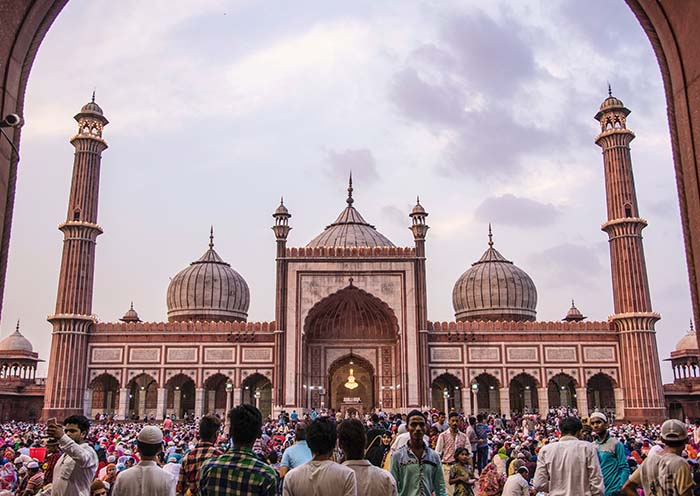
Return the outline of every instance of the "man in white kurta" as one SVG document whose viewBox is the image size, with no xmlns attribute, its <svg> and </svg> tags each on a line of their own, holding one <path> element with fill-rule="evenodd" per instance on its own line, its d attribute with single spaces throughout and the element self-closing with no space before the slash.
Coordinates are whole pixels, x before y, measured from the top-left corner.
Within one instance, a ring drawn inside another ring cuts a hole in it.
<svg viewBox="0 0 700 496">
<path fill-rule="evenodd" d="M 162 450 L 163 434 L 158 426 L 148 425 L 141 430 L 137 439 L 137 445 L 141 460 L 138 464 L 124 471 L 118 475 L 112 491 L 112 496 L 175 496 L 176 481 L 171 474 L 162 469 L 156 462 L 157 454 Z"/>
<path fill-rule="evenodd" d="M 97 452 L 85 441 L 89 428 L 89 420 L 83 416 L 71 416 L 64 419 L 63 426 L 58 425 L 54 419 L 50 419 L 47 428 L 47 435 L 51 438 L 57 439 L 63 454 L 59 459 L 54 467 L 52 485 L 52 495 L 57 496 L 90 496 L 90 486 L 94 480 L 98 464 Z"/>
</svg>

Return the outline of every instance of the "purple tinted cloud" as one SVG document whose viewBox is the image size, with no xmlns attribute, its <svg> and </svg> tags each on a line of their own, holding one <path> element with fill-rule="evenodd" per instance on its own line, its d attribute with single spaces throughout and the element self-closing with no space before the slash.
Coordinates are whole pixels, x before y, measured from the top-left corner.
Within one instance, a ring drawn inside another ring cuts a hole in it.
<svg viewBox="0 0 700 496">
<path fill-rule="evenodd" d="M 327 175 L 333 179 L 337 179 L 347 181 L 351 171 L 354 178 L 359 180 L 366 184 L 371 184 L 375 182 L 379 179 L 375 158 L 369 149 L 364 148 L 362 149 L 347 149 L 343 151 L 339 151 L 331 150 L 327 151 L 325 160 L 327 165 L 326 170 Z"/>
<path fill-rule="evenodd" d="M 550 225 L 555 222 L 560 215 L 560 209 L 550 203 L 542 203 L 531 199 L 519 197 L 511 194 L 506 194 L 501 196 L 486 198 L 475 210 L 474 214 L 477 219 L 484 222 L 492 222 L 498 225 L 503 225 L 529 227 L 538 227 Z"/>
<path fill-rule="evenodd" d="M 600 275 L 603 271 L 603 266 L 599 257 L 599 248 L 592 246 L 568 243 L 564 243 L 544 250 L 538 253 L 530 255 L 528 261 L 538 272 L 546 277 L 548 285 L 557 286 L 569 284 L 573 281 L 582 286 L 594 285 L 600 281 Z"/>
</svg>

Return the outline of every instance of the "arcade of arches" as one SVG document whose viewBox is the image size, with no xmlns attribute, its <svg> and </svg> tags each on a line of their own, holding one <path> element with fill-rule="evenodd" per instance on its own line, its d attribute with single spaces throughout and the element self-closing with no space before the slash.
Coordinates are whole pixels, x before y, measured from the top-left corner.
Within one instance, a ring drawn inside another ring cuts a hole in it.
<svg viewBox="0 0 700 496">
<path fill-rule="evenodd" d="M 469 388 L 463 388 L 460 381 L 453 375 L 445 373 L 433 380 L 432 387 L 432 407 L 444 411 L 465 411 L 471 414 L 482 413 L 510 415 L 516 413 L 533 413 L 560 406 L 576 408 L 583 412 L 604 411 L 614 415 L 617 409 L 616 385 L 612 379 L 603 373 L 599 373 L 590 377 L 585 388 L 579 388 L 575 380 L 566 374 L 557 374 L 549 380 L 546 388 L 542 388 L 537 380 L 531 374 L 521 373 L 512 378 L 508 388 L 502 388 L 498 380 L 491 374 L 483 373 L 474 378 Z"/>
<path fill-rule="evenodd" d="M 121 418 L 139 418 L 152 417 L 161 419 L 168 415 L 176 419 L 180 419 L 207 414 L 218 414 L 221 418 L 233 406 L 243 403 L 256 404 L 264 415 L 270 415 L 272 411 L 272 389 L 270 380 L 258 373 L 245 378 L 240 387 L 234 387 L 228 378 L 222 374 L 213 374 L 204 383 L 204 388 L 198 390 L 193 379 L 183 374 L 174 375 L 166 383 L 164 388 L 160 388 L 156 380 L 148 374 L 143 373 L 131 379 L 125 388 L 121 389 L 118 381 L 113 375 L 105 373 L 95 378 L 86 392 L 84 413 L 91 417 L 104 413 L 108 415 L 116 414 Z"/>
</svg>

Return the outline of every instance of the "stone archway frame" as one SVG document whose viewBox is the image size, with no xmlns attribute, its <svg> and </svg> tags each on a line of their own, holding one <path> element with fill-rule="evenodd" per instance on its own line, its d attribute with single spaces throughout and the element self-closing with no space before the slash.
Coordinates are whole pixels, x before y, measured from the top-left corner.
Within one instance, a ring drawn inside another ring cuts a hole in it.
<svg viewBox="0 0 700 496">
<path fill-rule="evenodd" d="M 464 411 L 463 399 L 468 397 L 463 395 L 464 387 L 464 383 L 461 378 L 462 374 L 462 369 L 431 369 L 430 397 L 432 406 L 435 407 L 434 389 L 438 381 L 444 382 L 448 387 L 452 388 L 451 405 L 457 411 Z M 439 410 L 444 410 L 444 400 L 441 399 Z"/>
<path fill-rule="evenodd" d="M 326 397 L 329 409 L 335 407 L 331 402 L 332 396 L 335 391 L 332 391 L 332 379 L 340 369 L 348 365 L 350 361 L 361 364 L 361 368 L 369 372 L 372 379 L 372 384 L 371 395 L 375 405 L 361 405 L 367 409 L 377 407 L 379 396 L 379 387 L 376 369 L 368 359 L 360 355 L 350 352 L 334 359 L 333 362 L 327 365 L 327 380 L 324 386 L 326 390 Z"/>
<path fill-rule="evenodd" d="M 307 313 L 303 323 L 303 334 L 307 341 L 322 341 L 328 339 L 366 339 L 371 338 L 366 336 L 353 336 L 345 333 L 340 336 L 317 336 L 316 331 L 319 326 L 325 329 L 331 326 L 323 325 L 322 319 L 332 317 L 341 305 L 346 304 L 348 299 L 361 300 L 372 312 L 372 317 L 375 321 L 375 330 L 377 326 L 377 316 L 381 317 L 382 322 L 381 337 L 371 336 L 372 340 L 397 341 L 399 337 L 400 329 L 397 317 L 392 308 L 383 300 L 369 292 L 355 286 L 351 283 L 347 286 L 336 291 L 316 302 Z"/>
<path fill-rule="evenodd" d="M 180 376 L 184 376 L 192 380 L 194 384 L 195 389 L 202 387 L 198 384 L 197 377 L 197 371 L 194 369 L 167 369 L 164 371 L 163 384 L 166 389 L 175 377 Z"/>
<path fill-rule="evenodd" d="M 119 388 L 123 388 L 121 379 L 122 377 L 122 369 L 91 369 L 88 376 L 88 388 L 93 388 L 95 381 L 105 375 L 112 376 L 117 382 Z"/>
<path fill-rule="evenodd" d="M 664 83 L 674 163 L 675 167 L 695 322 L 700 322 L 700 215 L 697 208 L 700 203 L 700 135 L 697 131 L 700 101 L 697 97 L 700 91 L 694 77 L 700 64 L 695 49 L 699 38 L 696 30 L 690 29 L 700 18 L 700 5 L 675 2 L 668 0 L 624 0 L 637 18 L 650 41 L 657 58 Z M 30 2 L 17 2 L 10 0 L 0 0 L 0 9 L 5 17 L 3 29 L 5 35 L 0 42 L 0 69 L 2 84 L 0 91 L 0 117 L 12 112 L 23 116 L 25 92 L 32 64 L 44 36 L 68 0 L 34 0 Z M 4 293 L 17 171 L 18 158 L 5 140 L 0 140 L 0 306 Z M 7 133 L 14 146 L 20 149 L 20 131 L 11 129 Z"/>
<path fill-rule="evenodd" d="M 529 379 L 534 386 L 535 387 L 530 389 L 530 397 L 532 408 L 539 411 L 540 407 L 540 394 L 539 392 L 542 386 L 539 377 L 539 370 L 534 369 L 530 370 L 526 369 L 519 370 L 511 369 L 508 373 L 508 398 L 511 414 L 513 410 L 514 398 L 513 396 L 515 392 L 513 386 L 514 382 L 523 383 L 518 379 L 523 378 Z M 520 413 L 524 413 L 524 409 L 520 409 Z"/>
</svg>

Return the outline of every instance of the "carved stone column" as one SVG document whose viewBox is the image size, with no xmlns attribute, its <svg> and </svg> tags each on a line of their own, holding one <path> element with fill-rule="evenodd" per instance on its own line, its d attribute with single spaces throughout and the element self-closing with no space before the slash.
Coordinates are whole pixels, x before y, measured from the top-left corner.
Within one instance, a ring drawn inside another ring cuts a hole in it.
<svg viewBox="0 0 700 496">
<path fill-rule="evenodd" d="M 197 388 L 195 391 L 195 417 L 200 418 L 203 416 L 204 407 L 205 393 L 205 388 Z"/>
<path fill-rule="evenodd" d="M 548 388 L 546 387 L 537 388 L 538 400 L 538 408 L 540 415 L 546 416 L 549 409 Z"/>
<path fill-rule="evenodd" d="M 160 388 L 157 390 L 157 394 L 156 419 L 161 420 L 165 418 L 166 413 L 167 399 L 167 388 Z"/>
<path fill-rule="evenodd" d="M 119 420 L 127 420 L 128 416 L 128 411 L 127 413 L 129 402 L 129 396 L 130 392 L 128 388 L 121 388 L 119 391 L 119 403 L 118 407 L 117 416 Z"/>
<path fill-rule="evenodd" d="M 500 388 L 499 392 L 500 396 L 500 411 L 501 415 L 505 415 L 507 418 L 511 418 L 510 403 L 510 396 L 509 387 Z"/>
<path fill-rule="evenodd" d="M 92 416 L 92 410 L 93 388 L 87 388 L 84 393 L 83 404 L 83 415 L 90 419 Z M 104 412 L 99 412 L 102 413 Z"/>
<path fill-rule="evenodd" d="M 585 387 L 576 388 L 576 392 L 577 408 L 580 416 L 588 416 L 589 412 L 589 407 L 588 403 L 587 390 Z"/>
</svg>

